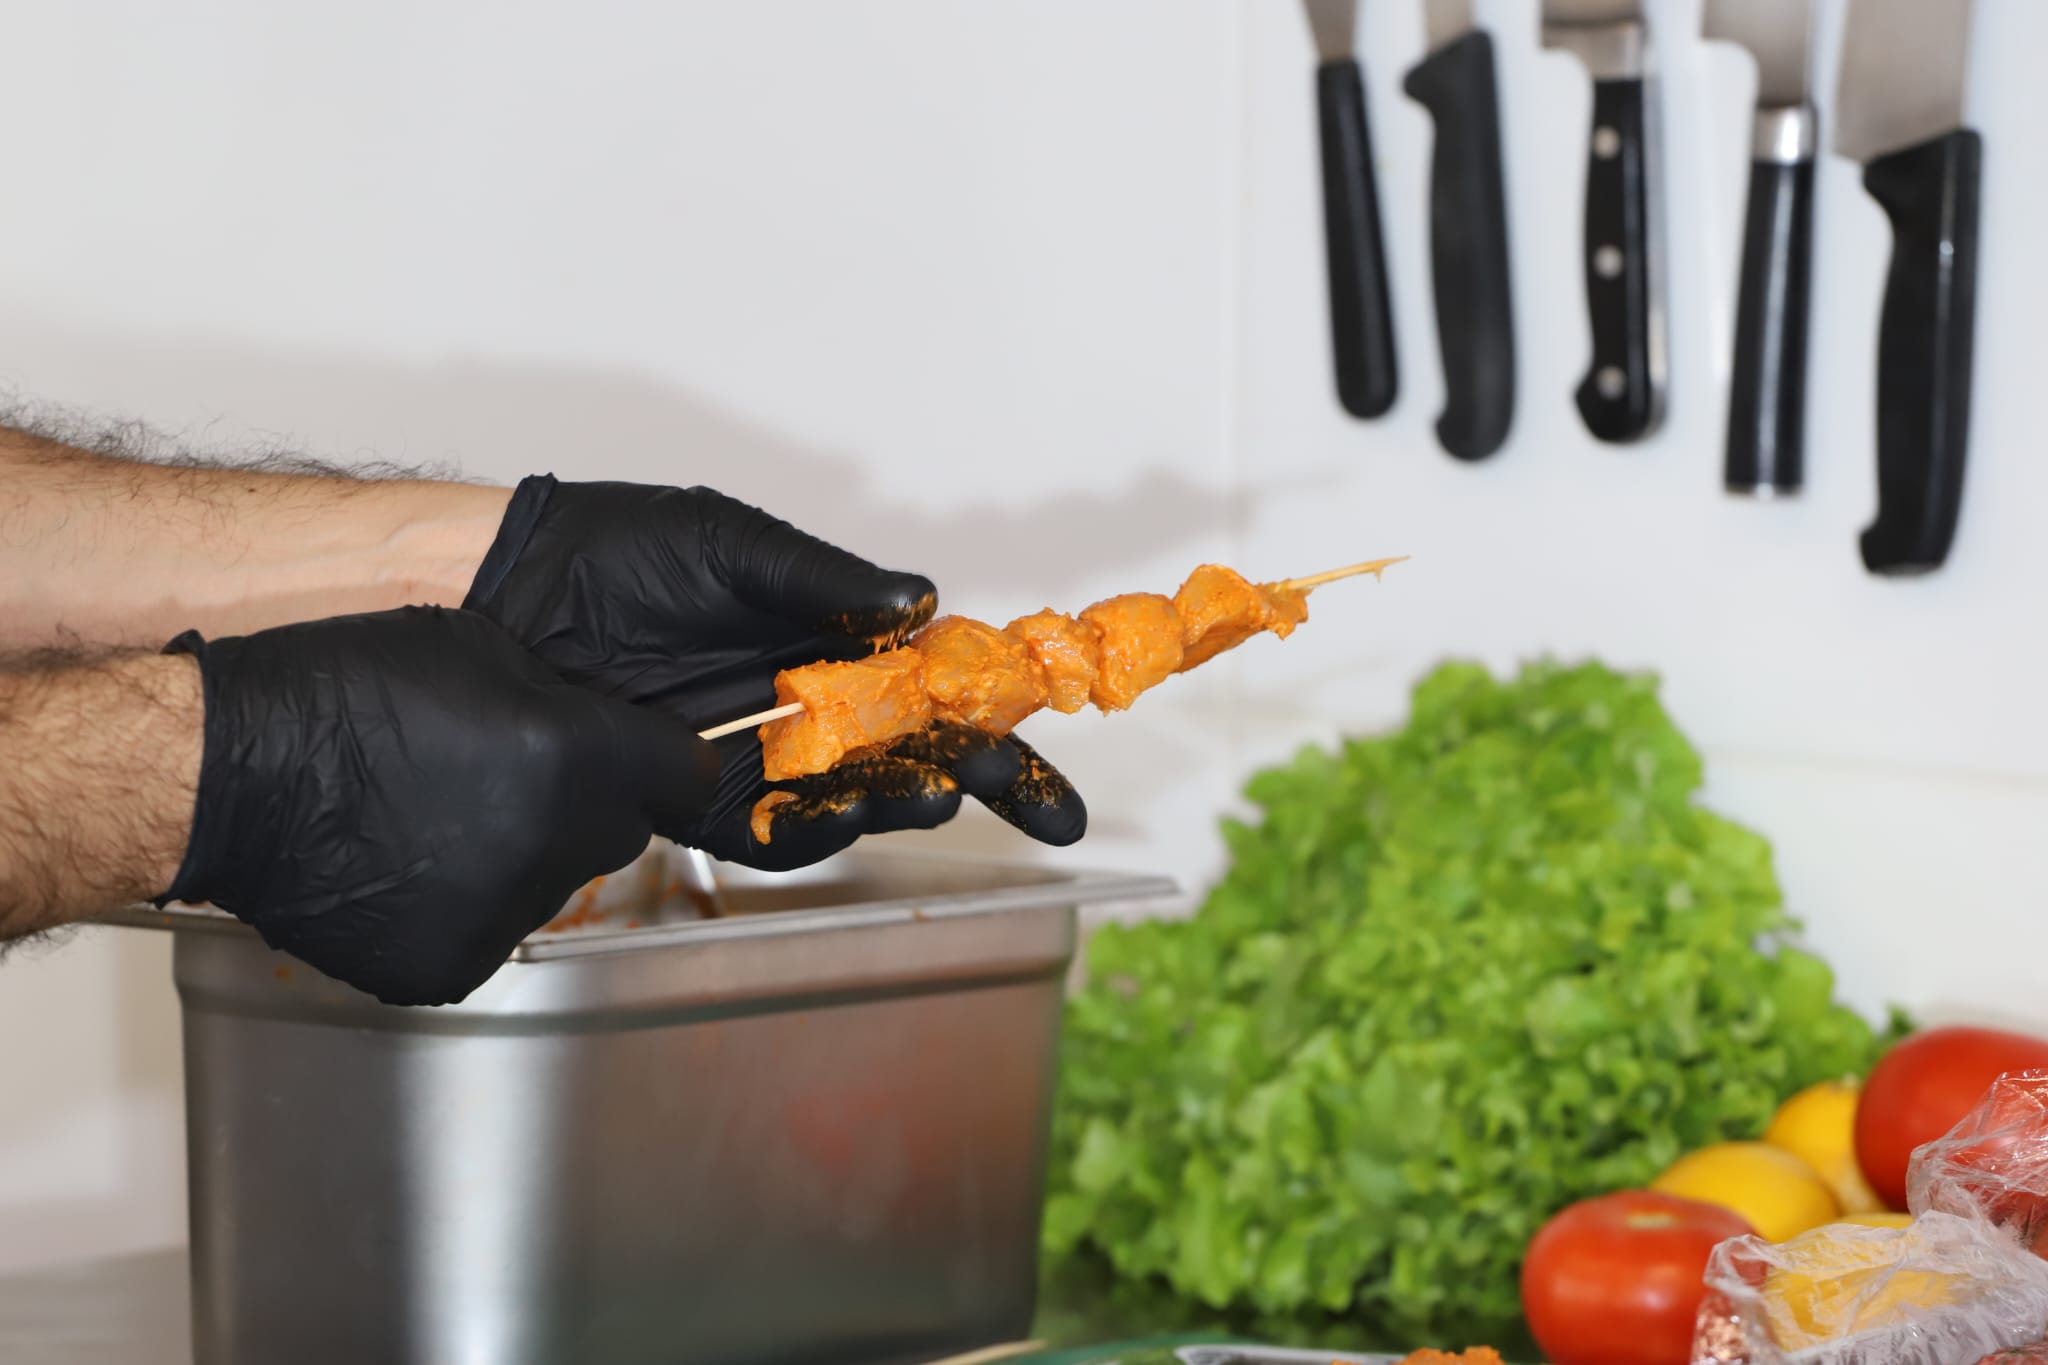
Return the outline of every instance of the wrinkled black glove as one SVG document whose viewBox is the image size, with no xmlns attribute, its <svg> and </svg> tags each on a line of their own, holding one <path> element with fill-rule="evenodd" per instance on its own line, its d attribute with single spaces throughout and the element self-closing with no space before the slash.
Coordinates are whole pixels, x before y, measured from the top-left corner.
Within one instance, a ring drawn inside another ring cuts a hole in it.
<svg viewBox="0 0 2048 1365">
<path fill-rule="evenodd" d="M 563 483 L 538 475 L 519 484 L 464 606 L 493 620 L 569 681 L 682 718 L 694 732 L 774 706 L 777 671 L 825 660 L 853 660 L 899 642 L 935 612 L 935 587 L 920 575 L 887 571 L 716 491 L 611 483 Z M 768 870 L 802 867 L 843 849 L 863 834 L 936 826 L 955 814 L 962 793 L 975 797 L 1022 832 L 1051 845 L 1071 844 L 1085 832 L 1086 808 L 1067 780 L 1016 737 L 997 738 L 970 726 L 941 724 L 895 742 L 877 757 L 774 786 L 798 797 L 775 808 L 768 844 L 757 843 L 748 825 L 752 806 L 766 793 L 761 746 L 754 730 L 717 740 L 723 763 L 718 793 L 703 817 L 677 839 L 722 859 Z"/>
<path fill-rule="evenodd" d="M 492 974 L 522 939 L 553 917 L 580 886 L 633 860 L 654 834 L 685 830 L 717 792 L 718 757 L 712 746 L 671 718 L 566 683 L 492 623 L 472 614 L 433 608 L 314 621 L 211 642 L 187 632 L 167 648 L 195 656 L 204 675 L 204 751 L 192 829 L 184 862 L 163 901 L 209 902 L 251 924 L 270 945 L 392 1005 L 459 1001 Z"/>
</svg>

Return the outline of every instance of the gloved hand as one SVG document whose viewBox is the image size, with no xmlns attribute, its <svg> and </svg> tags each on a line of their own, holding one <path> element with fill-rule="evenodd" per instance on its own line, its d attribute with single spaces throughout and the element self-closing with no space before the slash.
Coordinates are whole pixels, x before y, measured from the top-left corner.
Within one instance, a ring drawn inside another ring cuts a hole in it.
<svg viewBox="0 0 2048 1365">
<path fill-rule="evenodd" d="M 187 855 L 164 901 L 209 902 L 251 924 L 269 944 L 392 1005 L 459 1001 L 492 974 L 523 938 L 553 917 L 580 886 L 633 860 L 656 832 L 670 836 L 699 816 L 718 789 L 718 758 L 713 748 L 676 720 L 566 683 L 493 624 L 472 614 L 432 608 L 314 621 L 211 642 L 187 632 L 166 648 L 198 659 L 205 703 L 204 752 Z"/>
<path fill-rule="evenodd" d="M 822 660 L 851 660 L 900 641 L 933 616 L 935 587 L 920 575 L 887 571 L 716 491 L 610 483 L 563 483 L 539 475 L 521 482 L 463 606 L 491 618 L 566 679 L 628 701 L 653 705 L 700 730 L 773 706 L 775 673 Z M 717 741 L 723 764 L 718 793 L 703 817 L 677 839 L 723 859 L 773 871 L 802 866 L 844 849 L 862 834 L 935 826 L 954 815 L 962 793 L 975 797 L 1022 832 L 1050 845 L 1072 844 L 1086 829 L 1086 809 L 1069 782 L 1016 737 L 998 738 L 972 727 L 940 725 L 896 742 L 875 758 L 775 786 L 799 797 L 775 808 L 768 844 L 756 842 L 748 825 L 752 806 L 766 791 L 760 742 L 752 729 Z"/>
</svg>

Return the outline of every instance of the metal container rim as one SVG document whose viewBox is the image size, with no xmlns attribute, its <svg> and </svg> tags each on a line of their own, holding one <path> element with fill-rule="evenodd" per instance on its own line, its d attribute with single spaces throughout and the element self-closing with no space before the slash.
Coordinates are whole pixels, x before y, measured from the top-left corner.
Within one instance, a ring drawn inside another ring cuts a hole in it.
<svg viewBox="0 0 2048 1365">
<path fill-rule="evenodd" d="M 1051 869 L 1042 864 L 997 860 L 970 854 L 927 852 L 910 853 L 893 851 L 842 854 L 843 863 L 870 866 L 971 867 L 990 874 L 1010 873 L 1031 878 L 1013 885 L 913 897 L 897 896 L 715 919 L 684 920 L 642 925 L 585 927 L 569 933 L 538 931 L 521 942 L 509 958 L 514 962 L 541 962 L 700 944 L 705 945 L 1065 907 L 1077 908 L 1109 902 L 1155 900 L 1180 890 L 1174 878 L 1158 874 Z M 239 920 L 213 907 L 174 903 L 160 908 L 144 903 L 102 915 L 100 923 L 130 929 L 251 935 L 255 932 Z"/>
</svg>

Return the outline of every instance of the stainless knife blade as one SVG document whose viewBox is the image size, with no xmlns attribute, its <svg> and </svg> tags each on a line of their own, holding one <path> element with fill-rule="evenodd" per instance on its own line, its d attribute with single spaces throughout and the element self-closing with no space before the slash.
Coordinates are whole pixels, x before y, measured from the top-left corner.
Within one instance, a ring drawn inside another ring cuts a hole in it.
<svg viewBox="0 0 2048 1365">
<path fill-rule="evenodd" d="M 1569 51 L 1580 58 L 1596 80 L 1641 78 L 1644 69 L 1646 28 L 1642 0 L 1542 0 L 1542 40 L 1544 47 Z"/>
<path fill-rule="evenodd" d="M 1756 59 L 1759 75 L 1757 105 L 1762 108 L 1781 108 L 1809 103 L 1813 12 L 1811 0 L 1705 0 L 1702 33 L 1708 39 L 1732 42 L 1747 49 Z"/>
<path fill-rule="evenodd" d="M 1476 28 L 1472 0 L 1425 0 L 1424 11 L 1426 48 L 1432 52 L 1444 47 Z"/>
<path fill-rule="evenodd" d="M 1837 89 L 1834 146 L 1839 154 L 1862 163 L 1963 127 L 1972 0 L 1851 0 Z"/>
<path fill-rule="evenodd" d="M 1544 25 L 1589 25 L 1639 21 L 1644 10 L 1641 0 L 1544 0 L 1542 9 Z"/>
<path fill-rule="evenodd" d="M 1350 58 L 1354 55 L 1357 8 L 1357 0 L 1303 0 L 1319 58 L 1325 62 Z"/>
</svg>

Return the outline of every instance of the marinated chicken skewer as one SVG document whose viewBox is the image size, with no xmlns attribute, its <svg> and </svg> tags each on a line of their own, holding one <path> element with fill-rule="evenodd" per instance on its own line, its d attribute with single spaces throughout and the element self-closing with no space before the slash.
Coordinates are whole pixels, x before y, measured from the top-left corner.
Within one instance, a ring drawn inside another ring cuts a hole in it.
<svg viewBox="0 0 2048 1365">
<path fill-rule="evenodd" d="M 1307 618 L 1306 591 L 1336 578 L 1380 571 L 1399 560 L 1380 560 L 1306 578 L 1259 586 L 1219 564 L 1199 566 L 1172 597 L 1138 592 L 1105 599 L 1072 617 L 1045 609 L 1000 628 L 959 616 L 940 617 L 924 626 L 906 646 L 852 662 L 827 662 L 786 670 L 775 678 L 779 708 L 761 729 L 765 777 L 777 782 L 829 770 L 855 751 L 916 732 L 936 720 L 964 723 L 1001 736 L 1041 707 L 1072 714 L 1091 702 L 1104 712 L 1127 709 L 1140 693 L 1267 630 L 1284 637 Z"/>
</svg>

